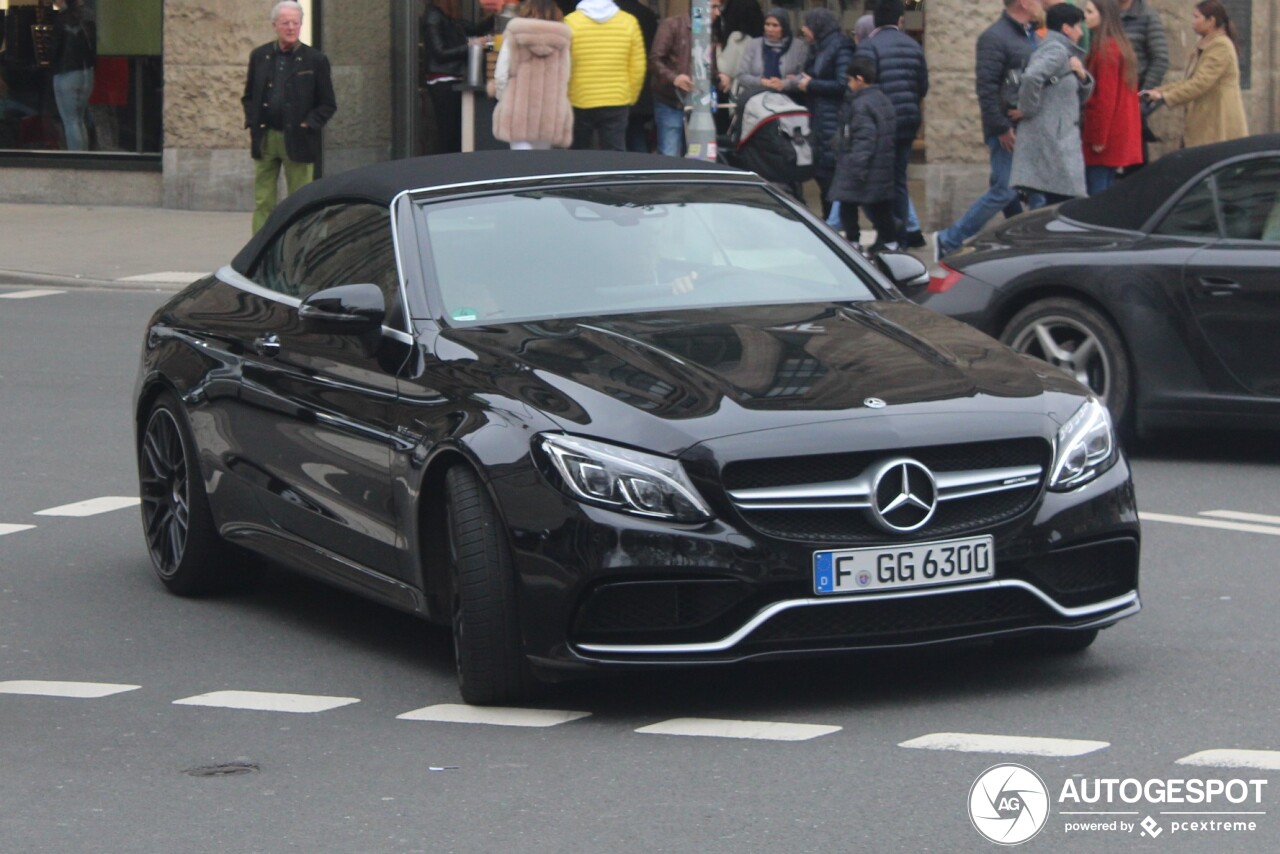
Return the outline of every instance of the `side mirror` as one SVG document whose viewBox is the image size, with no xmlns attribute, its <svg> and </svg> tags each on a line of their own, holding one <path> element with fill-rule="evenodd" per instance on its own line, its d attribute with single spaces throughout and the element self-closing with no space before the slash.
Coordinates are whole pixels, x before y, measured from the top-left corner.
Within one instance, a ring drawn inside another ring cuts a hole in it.
<svg viewBox="0 0 1280 854">
<path fill-rule="evenodd" d="M 378 285 L 364 283 L 337 286 L 314 292 L 304 299 L 298 309 L 298 314 L 307 329 L 312 331 L 342 334 L 359 334 L 380 328 L 386 316 L 386 307 L 383 294 Z"/>
<path fill-rule="evenodd" d="M 929 275 L 927 267 L 920 260 L 913 256 L 905 253 L 886 252 L 878 255 L 876 261 L 879 268 L 898 288 L 913 288 L 927 285 L 929 281 Z"/>
</svg>

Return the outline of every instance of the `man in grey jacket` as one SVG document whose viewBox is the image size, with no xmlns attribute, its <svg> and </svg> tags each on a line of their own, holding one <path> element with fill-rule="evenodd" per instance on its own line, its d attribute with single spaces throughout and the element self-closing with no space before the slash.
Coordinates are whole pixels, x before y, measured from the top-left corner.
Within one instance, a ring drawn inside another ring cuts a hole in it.
<svg viewBox="0 0 1280 854">
<path fill-rule="evenodd" d="M 1160 14 L 1144 0 L 1119 0 L 1123 26 L 1133 48 L 1137 64 L 1139 91 L 1145 91 L 1159 87 L 1169 67 L 1169 58 L 1166 35 Z M 1148 140 L 1152 138 L 1147 124 L 1148 112 L 1144 109 L 1142 117 L 1143 140 L 1142 144 L 1144 164 L 1148 159 Z M 1141 167 L 1128 167 L 1125 171 L 1129 174 Z"/>
<path fill-rule="evenodd" d="M 1005 9 L 1000 18 L 978 37 L 976 52 L 976 88 L 991 165 L 988 190 L 953 225 L 935 234 L 934 247 L 935 257 L 939 258 L 956 249 L 966 240 L 978 233 L 995 214 L 1003 210 L 1007 218 L 1022 211 L 1016 191 L 1010 187 L 1009 178 L 1016 135 L 1015 126 L 1020 116 L 1015 109 L 1005 113 L 1000 104 L 1000 86 L 1011 69 L 1024 69 L 1037 41 L 1033 21 L 1041 9 L 1040 0 L 1004 0 Z"/>
</svg>

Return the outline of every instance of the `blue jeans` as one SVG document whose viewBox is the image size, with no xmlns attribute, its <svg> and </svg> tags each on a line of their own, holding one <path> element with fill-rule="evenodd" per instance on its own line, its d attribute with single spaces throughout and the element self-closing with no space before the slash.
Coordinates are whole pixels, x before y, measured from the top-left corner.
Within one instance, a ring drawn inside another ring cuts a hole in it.
<svg viewBox="0 0 1280 854">
<path fill-rule="evenodd" d="M 1089 196 L 1096 195 L 1111 187 L 1115 182 L 1117 168 L 1108 166 L 1086 166 L 1086 178 L 1087 192 Z"/>
<path fill-rule="evenodd" d="M 654 113 L 657 141 L 657 154 L 676 157 L 683 157 L 686 153 L 684 141 L 684 113 L 683 109 L 672 107 L 655 99 L 654 106 Z"/>
<path fill-rule="evenodd" d="M 996 214 L 1003 211 L 1006 217 L 1017 215 L 1022 209 L 1016 191 L 1009 186 L 1013 155 L 1002 147 L 998 137 L 993 136 L 986 139 L 990 157 L 989 188 L 954 224 L 938 233 L 938 244 L 941 255 L 955 250 L 966 240 L 979 233 Z"/>
<path fill-rule="evenodd" d="M 64 130 L 67 150 L 78 151 L 88 150 L 89 144 L 86 120 L 89 98 L 93 88 L 94 76 L 93 68 L 53 74 L 53 87 L 55 99 Z"/>
<path fill-rule="evenodd" d="M 910 198 L 908 184 L 908 170 L 913 140 L 895 142 L 894 194 L 892 208 L 892 214 L 899 232 L 895 235 L 887 235 L 883 238 L 877 238 L 883 242 L 894 241 L 905 242 L 906 233 L 912 230 L 919 231 L 918 219 L 913 230 L 911 220 L 915 219 L 913 206 Z"/>
</svg>

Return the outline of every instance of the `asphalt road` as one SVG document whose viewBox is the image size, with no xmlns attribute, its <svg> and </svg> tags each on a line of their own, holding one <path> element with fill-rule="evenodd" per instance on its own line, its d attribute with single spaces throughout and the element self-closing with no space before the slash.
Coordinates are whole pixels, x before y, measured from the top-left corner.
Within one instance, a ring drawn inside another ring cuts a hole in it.
<svg viewBox="0 0 1280 854">
<path fill-rule="evenodd" d="M 1274 437 L 1178 436 L 1146 444 L 1133 460 L 1145 525 L 1141 614 L 1108 631 L 1082 656 L 1047 660 L 1000 656 L 986 646 L 680 673 L 643 674 L 564 686 L 522 716 L 495 724 L 438 720 L 458 714 L 448 633 L 302 579 L 274 572 L 255 591 L 219 599 L 185 600 L 168 595 L 151 575 L 138 517 L 129 404 L 143 325 L 164 294 L 80 289 L 7 300 L 24 288 L 0 286 L 0 848 L 2 852 L 353 851 L 685 852 L 994 851 L 969 820 L 970 789 L 986 768 L 1005 763 L 1023 764 L 1044 779 L 1052 805 L 1046 825 L 1026 851 L 1280 851 L 1280 688 L 1275 677 L 1280 621 L 1275 620 L 1280 514 Z M 1060 793 L 1099 780 L 1263 780 L 1259 802 L 1064 804 Z M 1253 831 L 1176 830 L 1174 822 L 1255 821 Z M 1070 823 L 1140 822 L 1150 816 L 1154 832 L 1068 829 Z M 1211 766 L 1178 762 L 1208 750 L 1264 752 L 1210 755 Z M 666 734 L 690 726 L 706 735 Z"/>
</svg>

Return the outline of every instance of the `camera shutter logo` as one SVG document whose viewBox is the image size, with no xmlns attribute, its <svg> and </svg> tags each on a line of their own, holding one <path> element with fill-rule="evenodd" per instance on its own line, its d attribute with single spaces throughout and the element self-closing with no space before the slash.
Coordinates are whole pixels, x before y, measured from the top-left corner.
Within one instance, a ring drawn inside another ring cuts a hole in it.
<svg viewBox="0 0 1280 854">
<path fill-rule="evenodd" d="M 1043 781 L 1034 771 L 1021 765 L 1009 763 L 993 766 L 982 773 L 975 781 L 970 791 L 968 806 L 970 819 L 976 830 L 988 840 L 1001 845 L 1017 845 L 1034 837 L 1044 827 L 1048 818 L 1050 801 L 1047 788 Z"/>
</svg>

